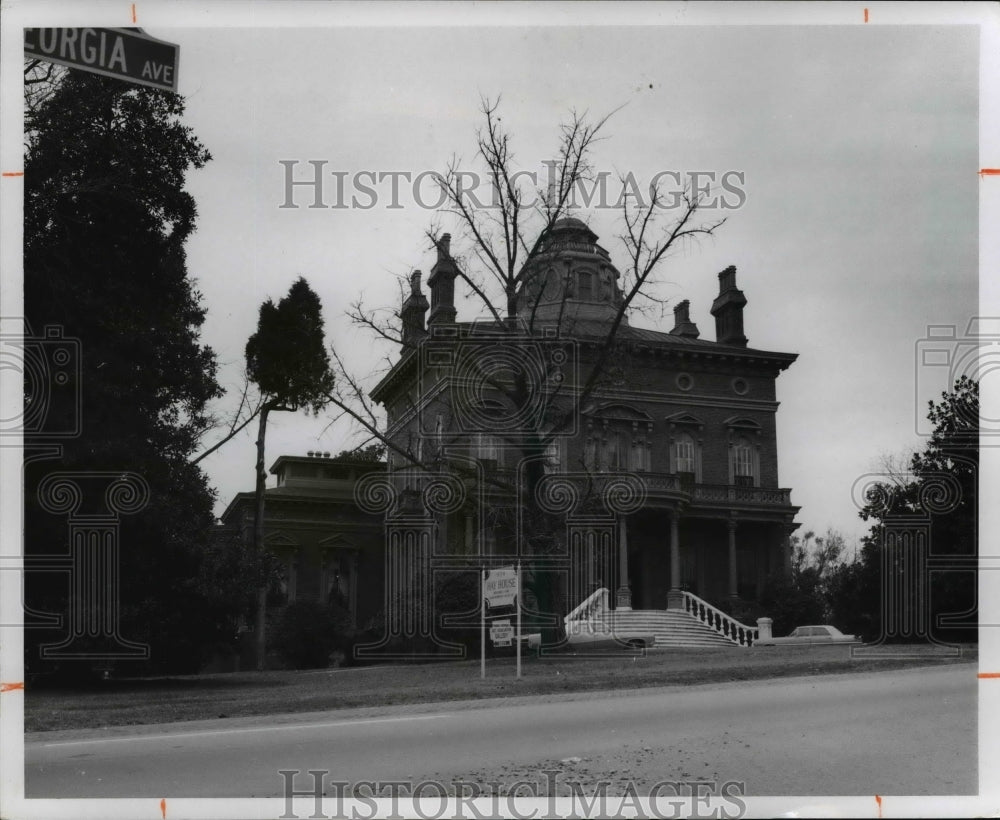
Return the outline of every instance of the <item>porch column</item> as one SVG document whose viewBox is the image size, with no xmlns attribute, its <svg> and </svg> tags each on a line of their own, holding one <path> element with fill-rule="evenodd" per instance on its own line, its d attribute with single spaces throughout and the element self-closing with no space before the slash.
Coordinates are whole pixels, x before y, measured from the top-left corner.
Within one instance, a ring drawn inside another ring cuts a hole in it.
<svg viewBox="0 0 1000 820">
<path fill-rule="evenodd" d="M 629 587 L 627 530 L 626 519 L 624 515 L 618 516 L 619 564 L 619 584 L 616 594 L 616 609 L 631 610 L 631 592 Z"/>
<path fill-rule="evenodd" d="M 473 516 L 467 513 L 464 517 L 464 550 L 467 554 L 472 552 L 474 541 Z"/>
<path fill-rule="evenodd" d="M 791 547 L 791 535 L 795 528 L 795 524 L 790 523 L 783 525 L 781 546 L 782 558 L 782 569 L 785 580 L 791 580 L 792 572 Z"/>
<path fill-rule="evenodd" d="M 679 517 L 677 511 L 670 511 L 670 586 L 667 597 L 667 609 L 683 609 L 684 605 L 682 593 L 680 587 L 680 580 L 681 568 L 679 538 Z"/>
<path fill-rule="evenodd" d="M 737 520 L 731 519 L 727 522 L 728 528 L 728 593 L 729 597 L 734 598 L 738 597 L 738 576 L 736 542 L 736 536 Z"/>
<path fill-rule="evenodd" d="M 358 550 L 352 551 L 349 563 L 350 571 L 349 585 L 350 623 L 352 628 L 357 628 L 358 580 L 358 571 L 359 561 Z"/>
</svg>

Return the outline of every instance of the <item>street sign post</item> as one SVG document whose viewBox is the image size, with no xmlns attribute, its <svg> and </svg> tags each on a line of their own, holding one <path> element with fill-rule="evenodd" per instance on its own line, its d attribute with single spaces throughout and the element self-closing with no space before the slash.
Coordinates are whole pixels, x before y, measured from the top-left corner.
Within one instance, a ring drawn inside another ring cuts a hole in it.
<svg viewBox="0 0 1000 820">
<path fill-rule="evenodd" d="M 481 577 L 481 678 L 485 678 L 485 659 L 487 612 L 489 608 L 516 606 L 516 638 L 509 618 L 491 623 L 490 637 L 496 646 L 501 647 L 509 646 L 513 637 L 516 641 L 516 677 L 521 678 L 521 595 L 520 562 L 514 567 L 503 567 L 491 570 L 482 569 Z"/>
<path fill-rule="evenodd" d="M 485 658 L 486 636 L 486 608 L 487 608 L 485 591 L 486 575 L 486 571 L 484 568 L 481 572 L 480 602 L 481 608 L 481 678 L 485 679 L 486 673 Z"/>
<path fill-rule="evenodd" d="M 517 677 L 521 678 L 521 563 L 519 560 L 517 563 Z"/>
<path fill-rule="evenodd" d="M 24 57 L 43 60 L 140 85 L 176 92 L 179 54 L 179 45 L 153 38 L 136 28 L 25 28 L 24 33 Z"/>
</svg>

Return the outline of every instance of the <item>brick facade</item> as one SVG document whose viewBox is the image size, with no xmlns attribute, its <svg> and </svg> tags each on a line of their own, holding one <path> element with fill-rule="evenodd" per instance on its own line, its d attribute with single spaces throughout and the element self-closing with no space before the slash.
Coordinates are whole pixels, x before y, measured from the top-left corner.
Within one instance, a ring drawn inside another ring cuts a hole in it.
<svg viewBox="0 0 1000 820">
<path fill-rule="evenodd" d="M 523 561 L 529 574 L 538 557 L 528 546 L 534 524 L 523 519 L 525 495 L 569 481 L 582 501 L 562 510 L 550 556 L 567 568 L 565 612 L 596 587 L 608 587 L 619 605 L 651 610 L 677 605 L 684 589 L 722 607 L 756 599 L 767 580 L 790 569 L 789 538 L 798 509 L 778 481 L 776 428 L 776 378 L 797 356 L 749 348 L 742 317 L 747 300 L 737 287 L 735 267 L 719 273 L 720 292 L 712 306 L 717 341 L 703 339 L 686 300 L 675 307 L 674 327 L 668 331 L 635 328 L 624 320 L 590 390 L 587 386 L 623 299 L 619 272 L 584 223 L 569 218 L 558 223 L 524 273 L 518 324 L 460 321 L 453 300 L 458 269 L 445 234 L 424 295 L 418 270 L 400 312 L 403 345 L 399 360 L 371 393 L 387 412 L 388 465 L 339 463 L 320 457 L 281 457 L 272 468 L 279 486 L 267 492 L 266 540 L 270 549 L 287 558 L 293 596 L 321 599 L 339 582 L 360 627 L 384 615 L 385 643 L 438 628 L 421 619 L 433 609 L 416 588 L 435 589 L 434 575 L 465 574 L 474 582 L 481 567 Z M 252 528 L 252 492 L 236 496 L 222 519 L 230 527 Z M 610 488 L 619 479 L 638 491 L 641 503 L 628 508 Z M 405 598 L 404 612 L 385 612 Z"/>
<path fill-rule="evenodd" d="M 387 408 L 388 434 L 397 452 L 390 454 L 390 475 L 411 489 L 449 471 L 463 476 L 468 498 L 462 509 L 435 517 L 438 549 L 447 555 L 467 555 L 489 563 L 492 555 L 523 553 L 525 540 L 500 513 L 517 509 L 515 498 L 531 482 L 529 462 L 544 456 L 546 476 L 567 475 L 582 483 L 614 473 L 632 475 L 646 488 L 644 507 L 622 514 L 626 523 L 596 582 L 631 593 L 633 606 L 663 608 L 670 590 L 688 589 L 715 603 L 756 598 L 768 577 L 789 571 L 788 535 L 795 526 L 789 490 L 780 488 L 777 467 L 775 379 L 797 356 L 750 348 L 744 333 L 743 312 L 747 299 L 737 287 L 735 267 L 719 273 L 720 291 L 711 308 L 717 341 L 703 340 L 686 301 L 675 307 L 675 325 L 669 332 L 634 328 L 623 320 L 593 390 L 581 397 L 623 298 L 618 271 L 591 231 L 575 218 L 557 222 L 539 254 L 524 271 L 517 331 L 490 322 L 459 322 L 452 299 L 457 270 L 446 234 L 430 277 L 430 303 L 422 292 L 419 271 L 411 278 L 411 293 L 401 306 L 404 346 L 399 361 L 371 394 Z M 562 344 L 577 367 L 560 366 L 561 387 L 544 386 L 538 393 L 553 396 L 545 414 L 510 427 L 519 366 L 548 378 Z M 548 437 L 546 427 L 558 414 L 553 408 L 572 413 L 572 435 Z M 476 386 L 478 360 L 499 375 Z M 504 475 L 512 476 L 507 493 L 492 486 Z M 672 541 L 670 519 L 676 518 L 677 542 Z"/>
</svg>

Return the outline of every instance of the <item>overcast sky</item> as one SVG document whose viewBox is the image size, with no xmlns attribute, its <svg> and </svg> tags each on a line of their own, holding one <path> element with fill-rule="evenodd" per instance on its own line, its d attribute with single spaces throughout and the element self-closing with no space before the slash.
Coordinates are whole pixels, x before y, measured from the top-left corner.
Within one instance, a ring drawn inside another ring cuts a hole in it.
<svg viewBox="0 0 1000 820">
<path fill-rule="evenodd" d="M 662 294 L 674 302 L 687 298 L 704 337 L 715 338 L 710 308 L 720 270 L 733 263 L 748 301 L 744 322 L 751 347 L 799 353 L 799 360 L 778 379 L 780 485 L 792 488 L 804 528 L 864 532 L 850 496 L 855 478 L 878 467 L 880 458 L 921 447 L 915 424 L 929 398 L 947 386 L 947 373 L 916 368 L 918 344 L 930 325 L 956 325 L 961 335 L 978 308 L 978 31 L 970 26 L 563 27 L 158 29 L 148 32 L 181 45 L 180 91 L 188 98 L 186 121 L 214 155 L 212 163 L 189 179 L 199 210 L 198 232 L 189 244 L 188 263 L 210 309 L 202 338 L 219 353 L 225 385 L 236 388 L 261 300 L 281 297 L 298 274 L 306 277 L 322 299 L 330 341 L 359 373 L 371 372 L 389 351 L 348 326 L 342 311 L 362 293 L 371 305 L 391 305 L 397 297 L 396 276 L 433 265 L 423 232 L 436 219 L 447 230 L 449 219 L 421 206 L 404 180 L 394 209 L 389 182 L 376 186 L 381 201 L 373 208 L 309 209 L 314 195 L 301 187 L 292 193 L 298 208 L 278 208 L 286 200 L 284 160 L 298 160 L 296 178 L 308 178 L 311 160 L 325 160 L 324 171 L 346 172 L 345 199 L 356 171 L 441 171 L 454 153 L 472 171 L 480 95 L 502 95 L 502 119 L 513 135 L 521 167 L 540 172 L 558 144 L 558 126 L 572 108 L 598 117 L 617 109 L 593 157 L 595 168 L 647 181 L 659 171 L 741 172 L 744 206 L 718 213 L 729 218 L 716 237 L 672 259 L 661 269 Z M 267 460 L 317 449 L 336 452 L 357 442 L 345 426 L 324 430 L 327 422 L 285 413 L 273 418 Z M 253 444 L 248 433 L 205 462 L 223 508 L 235 491 L 252 489 Z M 617 260 L 620 213 L 610 207 L 581 213 Z M 339 193 L 328 173 L 323 200 L 335 205 Z"/>
<path fill-rule="evenodd" d="M 446 231 L 455 223 L 417 203 L 405 181 L 394 209 L 387 181 L 374 208 L 310 209 L 311 192 L 295 190 L 296 208 L 280 209 L 286 197 L 282 160 L 297 160 L 296 177 L 310 174 L 309 160 L 325 161 L 327 203 L 337 200 L 331 173 L 441 171 L 455 154 L 473 171 L 480 96 L 503 96 L 501 112 L 522 168 L 539 173 L 558 145 L 558 129 L 570 110 L 612 116 L 592 156 L 595 169 L 647 181 L 660 171 L 742 173 L 743 207 L 708 214 L 729 219 L 715 237 L 672 258 L 660 271 L 661 293 L 671 304 L 687 298 L 704 338 L 715 338 L 710 306 L 718 288 L 716 273 L 732 263 L 746 297 L 745 328 L 751 347 L 799 353 L 799 360 L 777 380 L 780 486 L 791 487 L 804 529 L 838 528 L 853 537 L 866 531 L 850 496 L 853 483 L 882 460 L 921 448 L 916 422 L 950 379 L 946 368 L 916 368 L 918 346 L 930 325 L 955 325 L 960 337 L 978 309 L 979 30 L 969 25 L 887 25 L 907 19 L 901 8 L 873 7 L 871 24 L 849 3 L 822 12 L 840 25 L 763 25 L 813 19 L 805 9 L 641 5 L 623 10 L 595 4 L 545 9 L 443 5 L 418 28 L 412 12 L 309 4 L 294 15 L 272 4 L 238 5 L 220 21 L 220 6 L 177 4 L 184 13 L 166 17 L 159 5 L 139 4 L 139 24 L 151 35 L 180 45 L 179 91 L 188 99 L 185 119 L 214 158 L 188 179 L 199 210 L 198 230 L 188 244 L 188 265 L 209 310 L 201 338 L 218 352 L 224 386 L 239 388 L 246 344 L 264 298 L 279 299 L 301 274 L 322 298 L 329 340 L 358 373 L 371 373 L 391 350 L 350 327 L 343 312 L 361 293 L 368 304 L 390 306 L 398 299 L 396 277 L 434 264 L 423 232 L 435 221 Z M 277 414 L 268 431 L 268 460 L 317 449 L 335 452 L 361 441 L 349 428 L 299 414 Z M 249 431 L 204 462 L 222 510 L 236 491 L 253 489 L 254 438 Z M 621 267 L 619 211 L 600 209 L 580 212 Z M 958 22 L 958 14 L 928 3 L 919 12 L 927 20 Z M 632 320 L 668 331 L 673 318 Z M 735 21 L 759 25 L 690 25 Z"/>
</svg>

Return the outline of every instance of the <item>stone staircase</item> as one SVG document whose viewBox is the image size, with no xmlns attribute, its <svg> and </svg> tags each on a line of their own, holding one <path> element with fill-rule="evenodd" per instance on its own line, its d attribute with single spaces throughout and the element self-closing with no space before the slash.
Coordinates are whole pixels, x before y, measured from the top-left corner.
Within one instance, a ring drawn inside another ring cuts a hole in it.
<svg viewBox="0 0 1000 820">
<path fill-rule="evenodd" d="M 691 648 L 736 648 L 738 644 L 714 629 L 698 620 L 690 614 L 681 610 L 614 610 L 605 614 L 604 620 L 611 632 L 652 634 L 655 638 L 654 647 Z"/>
<path fill-rule="evenodd" d="M 616 635 L 625 640 L 634 635 L 652 635 L 655 639 L 654 648 L 742 648 L 750 646 L 757 637 L 758 629 L 740 623 L 690 592 L 683 592 L 684 609 L 647 610 L 609 609 L 610 595 L 608 590 L 602 588 L 593 593 L 567 615 L 565 620 L 568 633 L 580 632 L 585 633 L 596 631 Z"/>
</svg>

